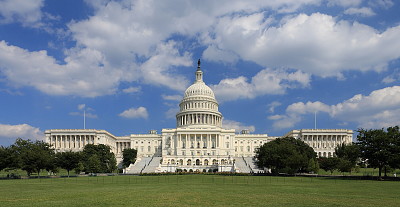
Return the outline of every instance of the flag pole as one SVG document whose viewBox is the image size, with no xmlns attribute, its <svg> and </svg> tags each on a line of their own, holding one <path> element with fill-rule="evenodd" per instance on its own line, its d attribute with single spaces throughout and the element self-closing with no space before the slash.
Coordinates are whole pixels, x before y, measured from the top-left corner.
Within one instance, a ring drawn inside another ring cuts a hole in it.
<svg viewBox="0 0 400 207">
<path fill-rule="evenodd" d="M 84 129 L 86 129 L 86 117 L 85 108 L 84 111 Z"/>
</svg>

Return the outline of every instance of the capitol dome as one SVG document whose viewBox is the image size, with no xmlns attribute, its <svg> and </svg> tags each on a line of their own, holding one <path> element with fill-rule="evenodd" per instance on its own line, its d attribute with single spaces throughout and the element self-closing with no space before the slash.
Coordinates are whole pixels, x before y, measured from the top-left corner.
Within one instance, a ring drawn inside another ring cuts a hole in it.
<svg viewBox="0 0 400 207">
<path fill-rule="evenodd" d="M 197 69 L 195 73 L 196 79 L 194 83 L 185 90 L 184 97 L 180 103 L 180 112 L 176 114 L 177 122 L 177 127 L 195 127 L 199 125 L 206 125 L 210 127 L 221 127 L 222 123 L 222 116 L 218 109 L 218 103 L 215 97 L 214 93 L 211 88 L 206 85 L 203 81 L 203 73 L 200 67 L 200 61 L 199 59 Z"/>
<path fill-rule="evenodd" d="M 196 82 L 186 89 L 185 93 L 184 94 L 184 98 L 188 98 L 197 96 L 201 96 L 210 98 L 215 99 L 215 97 L 214 93 L 211 88 L 207 86 L 204 82 L 197 82 L 196 80 Z"/>
</svg>

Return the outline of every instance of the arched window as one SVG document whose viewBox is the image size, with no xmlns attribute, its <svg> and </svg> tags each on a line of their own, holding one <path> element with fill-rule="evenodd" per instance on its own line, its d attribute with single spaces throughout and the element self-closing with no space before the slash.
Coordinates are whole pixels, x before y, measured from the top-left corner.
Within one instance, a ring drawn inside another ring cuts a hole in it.
<svg viewBox="0 0 400 207">
<path fill-rule="evenodd" d="M 179 161 L 179 165 L 183 165 L 183 159 L 180 159 Z"/>
<path fill-rule="evenodd" d="M 188 159 L 187 161 L 187 165 L 191 165 L 192 163 L 191 164 L 191 159 Z"/>
<path fill-rule="evenodd" d="M 174 159 L 171 159 L 171 160 L 170 164 L 175 165 L 176 164 Z"/>
<path fill-rule="evenodd" d="M 209 163 L 208 159 L 205 159 L 204 161 L 204 165 L 209 165 Z"/>
<path fill-rule="evenodd" d="M 213 165 L 218 165 L 218 161 L 215 159 L 213 159 L 212 162 Z"/>
<path fill-rule="evenodd" d="M 196 165 L 201 165 L 201 163 L 199 159 L 196 159 Z"/>
</svg>

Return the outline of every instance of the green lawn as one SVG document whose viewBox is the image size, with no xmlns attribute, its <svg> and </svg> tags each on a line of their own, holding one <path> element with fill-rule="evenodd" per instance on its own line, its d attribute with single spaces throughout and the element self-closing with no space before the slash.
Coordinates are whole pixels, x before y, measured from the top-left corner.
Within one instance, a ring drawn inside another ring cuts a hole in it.
<svg viewBox="0 0 400 207">
<path fill-rule="evenodd" d="M 400 206 L 400 182 L 386 181 L 356 180 L 324 178 L 289 177 L 249 176 L 194 175 L 169 175 L 167 176 L 125 176 L 60 178 L 5 180 L 0 180 L 0 206 L 135 206 Z"/>
</svg>

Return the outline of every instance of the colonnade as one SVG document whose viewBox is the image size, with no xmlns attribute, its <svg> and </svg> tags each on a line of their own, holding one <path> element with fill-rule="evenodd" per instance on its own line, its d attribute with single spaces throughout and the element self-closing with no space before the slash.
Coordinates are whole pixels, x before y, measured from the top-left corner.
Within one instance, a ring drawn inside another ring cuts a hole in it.
<svg viewBox="0 0 400 207">
<path fill-rule="evenodd" d="M 320 148 L 329 148 L 333 149 L 334 148 L 338 145 L 342 143 L 347 143 L 347 136 L 345 135 L 302 135 L 302 140 L 310 146 L 317 149 Z"/>
<path fill-rule="evenodd" d="M 199 113 L 195 113 L 191 114 L 186 114 L 182 115 L 177 118 L 177 125 L 180 126 L 188 125 L 193 124 L 199 124 L 210 125 L 221 126 L 222 124 L 222 119 L 220 115 L 209 114 Z"/>
<path fill-rule="evenodd" d="M 96 144 L 95 137 L 97 136 L 93 135 L 52 135 L 50 139 L 50 140 L 49 144 L 55 147 L 55 149 L 79 149 L 83 148 L 86 144 Z"/>
<path fill-rule="evenodd" d="M 120 153 L 122 153 L 124 149 L 131 148 L 131 143 L 129 142 L 116 142 L 116 150 L 117 154 Z"/>
<path fill-rule="evenodd" d="M 220 135 L 218 134 L 178 134 L 177 148 L 186 149 L 195 149 L 193 148 L 200 149 L 200 148 L 207 149 L 214 149 L 219 148 L 219 143 Z"/>
</svg>

